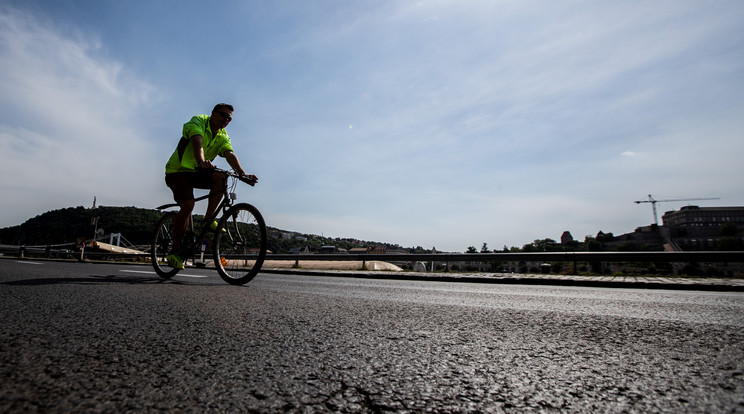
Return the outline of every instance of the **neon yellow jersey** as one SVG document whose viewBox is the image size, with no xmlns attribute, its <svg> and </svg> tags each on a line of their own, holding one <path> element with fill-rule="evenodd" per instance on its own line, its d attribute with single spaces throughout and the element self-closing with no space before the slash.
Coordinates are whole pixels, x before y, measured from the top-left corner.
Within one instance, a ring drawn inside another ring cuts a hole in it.
<svg viewBox="0 0 744 414">
<path fill-rule="evenodd" d="M 191 142 L 191 138 L 196 135 L 202 136 L 202 143 L 206 160 L 213 161 L 218 155 L 223 156 L 228 151 L 233 151 L 230 138 L 224 129 L 218 130 L 216 134 L 213 134 L 209 123 L 210 117 L 203 114 L 195 116 L 183 126 L 183 135 L 176 149 L 166 164 L 165 169 L 166 174 L 177 172 L 194 172 L 197 164 L 194 155 Z"/>
</svg>

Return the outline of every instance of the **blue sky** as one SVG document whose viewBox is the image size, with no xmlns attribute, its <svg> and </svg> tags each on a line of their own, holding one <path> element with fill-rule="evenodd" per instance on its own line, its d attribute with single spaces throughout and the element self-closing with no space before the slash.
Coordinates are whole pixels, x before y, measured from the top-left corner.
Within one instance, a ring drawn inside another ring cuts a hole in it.
<svg viewBox="0 0 744 414">
<path fill-rule="evenodd" d="M 601 231 L 622 234 L 653 221 L 650 204 L 633 204 L 651 194 L 657 199 L 716 197 L 720 200 L 658 203 L 660 214 L 691 203 L 703 206 L 744 206 L 744 169 L 744 3 L 738 1 L 340 1 L 123 1 L 3 0 L 0 4 L 0 162 L 0 227 L 15 225 L 51 209 L 91 205 L 94 195 L 100 205 L 154 207 L 172 199 L 163 181 L 163 167 L 178 141 L 182 124 L 195 114 L 208 113 L 216 102 L 230 102 L 237 108 L 228 132 L 244 167 L 261 178 L 256 188 L 242 188 L 238 197 L 259 207 L 270 226 L 296 231 L 457 251 L 487 243 L 490 247 L 519 246 L 541 238 L 557 238 L 568 229 L 578 240 Z"/>
</svg>

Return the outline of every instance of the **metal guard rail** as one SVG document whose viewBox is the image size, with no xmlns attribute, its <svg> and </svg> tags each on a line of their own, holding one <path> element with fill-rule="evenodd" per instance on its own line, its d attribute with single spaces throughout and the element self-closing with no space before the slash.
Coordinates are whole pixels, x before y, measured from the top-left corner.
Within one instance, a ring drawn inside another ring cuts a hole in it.
<svg viewBox="0 0 744 414">
<path fill-rule="evenodd" d="M 533 262 L 541 261 L 546 262 L 556 261 L 563 262 L 724 262 L 744 262 L 744 251 L 689 251 L 677 252 L 648 251 L 640 252 L 541 252 L 519 253 L 508 252 L 502 253 L 458 253 L 384 254 L 267 254 L 266 260 L 317 261 L 363 261 L 414 262 L 418 261 L 427 262 Z M 85 255 L 90 257 L 103 256 L 113 257 L 118 256 L 133 258 L 137 257 L 149 258 L 149 254 L 122 254 L 118 253 L 85 251 Z M 19 251 L 19 246 L 6 246 L 0 246 L 0 253 L 7 255 L 16 255 Z M 24 248 L 27 254 L 36 254 L 43 253 L 44 249 L 34 246 Z M 79 256 L 80 251 L 51 251 L 57 253 L 73 256 Z"/>
<path fill-rule="evenodd" d="M 421 261 L 450 262 L 485 262 L 534 261 L 569 261 L 632 262 L 744 262 L 744 251 L 700 251 L 670 252 L 652 251 L 650 252 L 541 252 L 519 253 L 451 253 L 421 254 L 279 254 L 268 254 L 265 260 L 365 261 L 371 260 L 409 262 Z"/>
</svg>

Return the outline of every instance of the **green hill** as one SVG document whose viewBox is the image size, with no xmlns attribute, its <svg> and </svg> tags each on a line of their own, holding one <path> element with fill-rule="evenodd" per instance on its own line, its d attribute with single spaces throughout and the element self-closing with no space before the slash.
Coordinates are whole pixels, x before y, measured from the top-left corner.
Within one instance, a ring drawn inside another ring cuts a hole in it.
<svg viewBox="0 0 744 414">
<path fill-rule="evenodd" d="M 102 207 L 87 209 L 83 207 L 73 207 L 50 211 L 30 219 L 20 225 L 0 229 L 0 244 L 38 246 L 64 244 L 71 244 L 80 238 L 92 239 L 95 229 L 92 220 L 98 216 L 98 229 L 103 230 L 103 234 L 120 233 L 133 245 L 149 245 L 154 228 L 162 213 L 156 210 L 131 207 Z M 400 249 L 399 245 L 342 238 L 329 238 L 316 235 L 300 234 L 269 227 L 269 250 L 275 253 L 290 253 L 293 249 L 308 248 L 312 251 L 323 246 L 332 245 L 338 248 L 347 249 L 354 247 L 385 246 L 389 249 Z M 194 218 L 198 222 L 203 217 L 195 214 Z"/>
<path fill-rule="evenodd" d="M 87 209 L 83 207 L 69 208 L 53 210 L 30 219 L 21 225 L 0 229 L 0 244 L 15 244 L 38 245 L 72 243 L 81 237 L 92 238 L 95 230 L 92 220 L 98 216 L 99 228 L 103 229 L 106 234 L 113 233 L 120 233 L 133 244 L 148 244 L 152 231 L 161 214 L 155 210 L 130 207 L 99 207 L 95 209 Z"/>
</svg>

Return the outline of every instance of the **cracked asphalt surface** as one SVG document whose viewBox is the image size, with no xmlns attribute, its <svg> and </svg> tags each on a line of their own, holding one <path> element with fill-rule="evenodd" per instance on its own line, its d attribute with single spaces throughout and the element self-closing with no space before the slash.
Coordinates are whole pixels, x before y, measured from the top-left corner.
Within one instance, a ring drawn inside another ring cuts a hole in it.
<svg viewBox="0 0 744 414">
<path fill-rule="evenodd" d="M 17 261 L 0 259 L 0 340 L 0 412 L 121 412 L 125 411 L 242 412 L 552 412 L 744 412 L 744 294 L 738 293 L 448 283 L 262 274 L 245 287 L 228 286 L 209 270 L 188 269 L 171 281 L 162 281 L 142 266 Z"/>
</svg>

